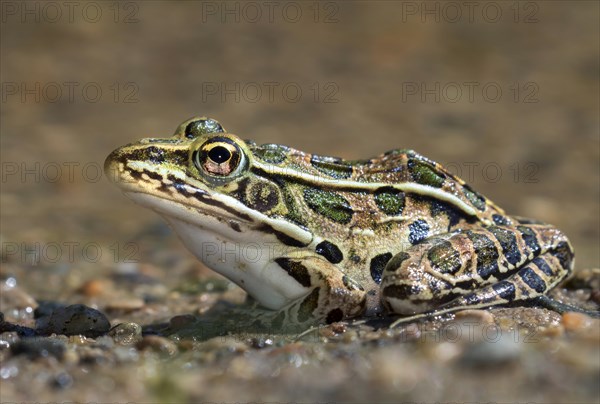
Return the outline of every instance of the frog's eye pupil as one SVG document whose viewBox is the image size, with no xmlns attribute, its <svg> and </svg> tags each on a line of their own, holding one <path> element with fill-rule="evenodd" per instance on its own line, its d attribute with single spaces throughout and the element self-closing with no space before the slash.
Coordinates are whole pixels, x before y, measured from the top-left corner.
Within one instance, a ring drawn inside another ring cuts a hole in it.
<svg viewBox="0 0 600 404">
<path fill-rule="evenodd" d="M 191 157 L 194 164 L 201 174 L 209 175 L 211 180 L 217 177 L 224 178 L 234 178 L 245 166 L 246 159 L 242 149 L 230 138 L 223 136 L 215 136 L 199 146 L 193 153 Z"/>
<path fill-rule="evenodd" d="M 208 153 L 208 157 L 213 161 L 218 164 L 219 164 L 223 163 L 227 161 L 231 158 L 231 152 L 226 148 L 222 146 L 216 146 L 211 149 Z"/>
</svg>

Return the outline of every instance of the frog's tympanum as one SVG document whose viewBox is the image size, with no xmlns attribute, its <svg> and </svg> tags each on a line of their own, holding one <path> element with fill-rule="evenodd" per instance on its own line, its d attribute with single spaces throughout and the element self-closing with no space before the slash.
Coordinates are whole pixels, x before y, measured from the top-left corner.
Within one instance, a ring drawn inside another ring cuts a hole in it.
<svg viewBox="0 0 600 404">
<path fill-rule="evenodd" d="M 259 145 L 230 134 L 217 121 L 206 118 L 193 118 L 181 124 L 171 138 L 147 138 L 115 150 L 107 157 L 105 167 L 111 178 L 130 199 L 163 215 L 190 251 L 209 267 L 233 281 L 263 306 L 272 310 L 272 319 L 297 324 L 327 323 L 387 311 L 412 318 L 453 312 L 465 308 L 481 308 L 511 303 L 520 303 L 542 297 L 568 275 L 573 267 L 573 249 L 567 237 L 555 227 L 532 220 L 506 215 L 504 211 L 440 165 L 411 150 L 392 150 L 371 159 L 351 161 L 305 153 L 282 145 L 272 144 Z"/>
</svg>

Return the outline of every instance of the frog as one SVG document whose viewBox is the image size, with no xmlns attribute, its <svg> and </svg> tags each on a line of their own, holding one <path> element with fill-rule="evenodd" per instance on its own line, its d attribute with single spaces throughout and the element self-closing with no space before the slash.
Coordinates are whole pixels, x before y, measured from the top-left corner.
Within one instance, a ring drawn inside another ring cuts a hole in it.
<svg viewBox="0 0 600 404">
<path fill-rule="evenodd" d="M 228 132 L 218 121 L 207 117 L 193 117 L 180 124 L 171 137 L 145 138 L 114 150 L 105 160 L 105 173 L 130 200 L 163 216 L 191 253 L 206 265 L 244 289 L 250 298 L 264 308 L 270 324 L 321 325 L 364 317 L 393 315 L 399 318 L 392 326 L 408 321 L 470 309 L 481 309 L 532 302 L 559 311 L 578 310 L 548 297 L 548 293 L 573 272 L 574 250 L 567 236 L 555 227 L 535 220 L 507 215 L 500 207 L 438 163 L 409 149 L 394 149 L 372 158 L 357 160 L 311 154 L 281 144 L 258 144 Z"/>
</svg>

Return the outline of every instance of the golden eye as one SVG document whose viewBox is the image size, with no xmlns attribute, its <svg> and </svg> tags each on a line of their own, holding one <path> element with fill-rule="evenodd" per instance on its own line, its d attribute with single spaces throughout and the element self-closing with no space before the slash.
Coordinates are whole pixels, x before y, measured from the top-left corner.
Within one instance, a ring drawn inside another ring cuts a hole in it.
<svg viewBox="0 0 600 404">
<path fill-rule="evenodd" d="M 214 137 L 206 142 L 195 152 L 193 157 L 194 163 L 199 170 L 214 176 L 226 177 L 234 174 L 241 165 L 243 154 L 238 145 L 231 140 L 225 137 Z"/>
</svg>

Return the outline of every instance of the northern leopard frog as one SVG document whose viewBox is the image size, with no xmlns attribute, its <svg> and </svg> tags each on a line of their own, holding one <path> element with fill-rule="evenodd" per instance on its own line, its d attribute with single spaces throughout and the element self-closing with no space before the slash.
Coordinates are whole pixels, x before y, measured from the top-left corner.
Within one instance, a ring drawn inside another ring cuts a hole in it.
<svg viewBox="0 0 600 404">
<path fill-rule="evenodd" d="M 508 216 L 496 205 L 438 164 L 410 150 L 393 150 L 372 159 L 351 161 L 305 153 L 285 146 L 273 144 L 258 145 L 226 132 L 218 122 L 207 118 L 193 118 L 181 124 L 171 138 L 147 138 L 115 150 L 106 159 L 105 170 L 125 194 L 134 201 L 157 212 L 169 222 L 188 249 L 208 266 L 233 281 L 266 308 L 273 310 L 271 319 L 279 323 L 309 324 L 338 321 L 343 319 L 389 311 L 403 315 L 447 313 L 464 308 L 479 308 L 532 299 L 544 295 L 571 272 L 574 252 L 566 236 L 554 227 L 534 221 Z"/>
</svg>

